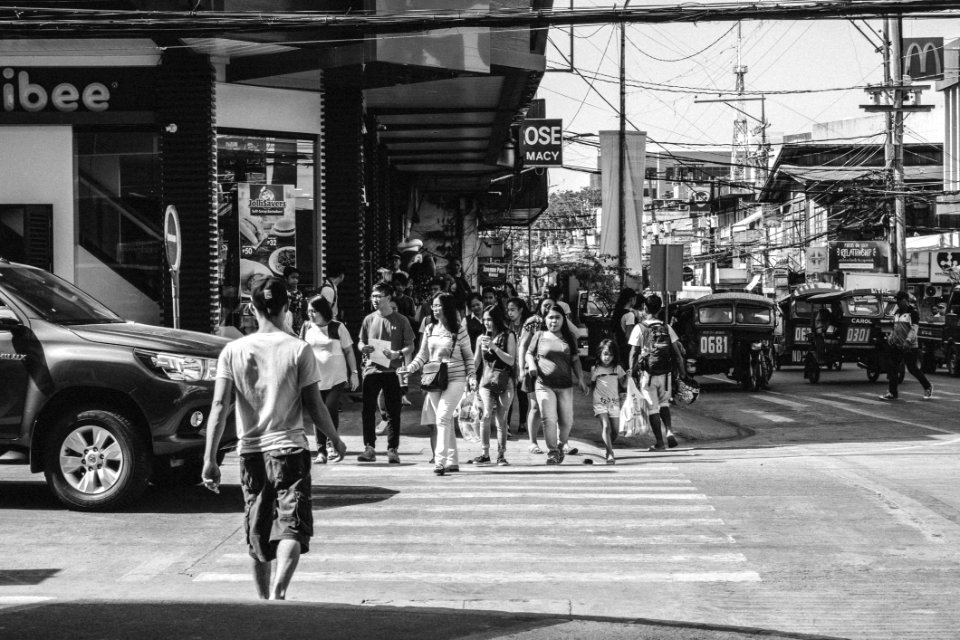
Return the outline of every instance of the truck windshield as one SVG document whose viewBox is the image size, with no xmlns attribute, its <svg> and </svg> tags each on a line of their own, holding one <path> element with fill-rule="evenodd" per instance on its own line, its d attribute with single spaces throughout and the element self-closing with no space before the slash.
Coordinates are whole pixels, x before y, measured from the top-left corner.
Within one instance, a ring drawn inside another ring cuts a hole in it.
<svg viewBox="0 0 960 640">
<path fill-rule="evenodd" d="M 38 269 L 14 267 L 0 268 L 0 287 L 13 296 L 39 318 L 54 323 L 64 325 L 116 323 L 125 321 L 89 295 L 58 277 Z"/>
</svg>

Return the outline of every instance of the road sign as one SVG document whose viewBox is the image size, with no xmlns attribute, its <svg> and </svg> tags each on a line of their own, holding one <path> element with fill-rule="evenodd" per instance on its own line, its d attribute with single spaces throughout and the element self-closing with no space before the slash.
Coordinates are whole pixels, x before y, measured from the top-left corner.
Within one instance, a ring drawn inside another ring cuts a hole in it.
<svg viewBox="0 0 960 640">
<path fill-rule="evenodd" d="M 175 205 L 168 205 L 165 211 L 164 220 L 164 242 L 167 260 L 171 271 L 178 271 L 180 266 L 182 252 L 181 231 L 178 213 Z"/>
<path fill-rule="evenodd" d="M 524 167 L 559 167 L 563 165 L 562 148 L 562 142 L 563 128 L 561 119 L 527 119 L 522 125 L 520 131 L 520 143 L 523 162 Z"/>
</svg>

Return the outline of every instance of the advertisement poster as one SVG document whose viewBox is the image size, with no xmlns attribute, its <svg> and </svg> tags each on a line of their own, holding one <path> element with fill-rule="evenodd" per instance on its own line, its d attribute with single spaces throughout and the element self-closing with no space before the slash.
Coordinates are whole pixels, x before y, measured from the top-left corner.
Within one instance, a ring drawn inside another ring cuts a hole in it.
<svg viewBox="0 0 960 640">
<path fill-rule="evenodd" d="M 877 241 L 838 241 L 829 243 L 829 271 L 866 271 L 884 273 L 888 271 L 889 243 Z"/>
<path fill-rule="evenodd" d="M 930 279 L 931 283 L 946 284 L 951 283 L 960 284 L 960 249 L 949 248 L 931 252 Z"/>
<path fill-rule="evenodd" d="M 281 276 L 285 267 L 296 266 L 296 234 L 294 185 L 239 183 L 238 188 L 238 218 L 240 241 L 240 277 L 241 293 L 248 294 L 259 280 L 271 276 Z"/>
<path fill-rule="evenodd" d="M 825 273 L 828 269 L 828 254 L 827 247 L 821 246 L 811 246 L 806 248 L 806 273 L 810 274 L 819 273 Z"/>
</svg>

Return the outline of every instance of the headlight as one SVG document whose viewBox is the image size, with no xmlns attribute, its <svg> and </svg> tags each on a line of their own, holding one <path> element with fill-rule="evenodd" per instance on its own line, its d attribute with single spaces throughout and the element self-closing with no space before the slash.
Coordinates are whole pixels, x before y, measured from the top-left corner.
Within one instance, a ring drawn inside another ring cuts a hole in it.
<svg viewBox="0 0 960 640">
<path fill-rule="evenodd" d="M 194 382 L 199 381 L 212 381 L 216 378 L 217 360 L 213 359 L 173 354 L 141 351 L 134 352 L 144 365 L 156 374 L 174 381 Z"/>
</svg>

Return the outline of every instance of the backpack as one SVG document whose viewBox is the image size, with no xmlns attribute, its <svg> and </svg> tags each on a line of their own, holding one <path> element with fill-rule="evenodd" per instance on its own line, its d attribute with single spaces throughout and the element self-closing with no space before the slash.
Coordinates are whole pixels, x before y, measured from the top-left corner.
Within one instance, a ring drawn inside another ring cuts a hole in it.
<svg viewBox="0 0 960 640">
<path fill-rule="evenodd" d="M 663 322 L 655 321 L 650 323 L 644 323 L 646 327 L 639 357 L 636 364 L 640 371 L 644 371 L 652 375 L 670 374 L 673 370 L 673 347 L 668 328 Z"/>
</svg>

